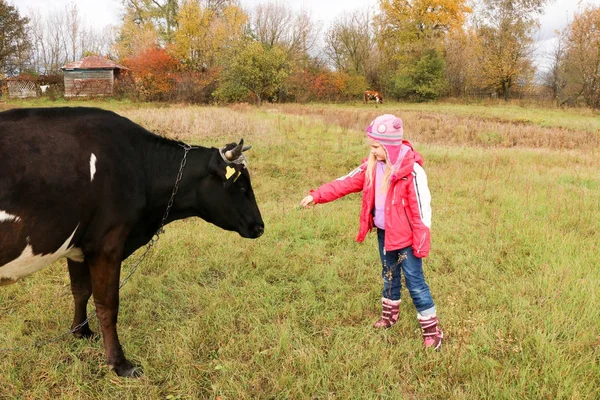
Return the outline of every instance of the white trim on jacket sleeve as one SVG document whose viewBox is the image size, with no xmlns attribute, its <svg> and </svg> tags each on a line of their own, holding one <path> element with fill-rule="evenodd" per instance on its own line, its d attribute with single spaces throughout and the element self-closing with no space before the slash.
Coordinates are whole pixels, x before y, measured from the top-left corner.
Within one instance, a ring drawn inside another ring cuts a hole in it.
<svg viewBox="0 0 600 400">
<path fill-rule="evenodd" d="M 351 178 L 360 173 L 363 171 L 363 167 L 361 166 L 359 166 L 346 175 L 338 178 L 334 180 L 340 181 L 344 180 L 348 178 Z"/>
<path fill-rule="evenodd" d="M 425 171 L 418 163 L 414 164 L 413 172 L 414 180 L 413 178 L 414 187 L 419 207 L 420 216 L 423 224 L 429 228 L 431 227 L 432 214 L 431 205 L 431 196 Z"/>
</svg>

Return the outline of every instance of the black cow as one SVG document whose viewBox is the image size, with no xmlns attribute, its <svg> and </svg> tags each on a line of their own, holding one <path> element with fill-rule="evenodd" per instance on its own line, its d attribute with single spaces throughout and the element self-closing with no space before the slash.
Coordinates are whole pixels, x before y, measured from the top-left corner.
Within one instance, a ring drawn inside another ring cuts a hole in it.
<svg viewBox="0 0 600 400">
<path fill-rule="evenodd" d="M 264 226 L 251 185 L 242 142 L 228 144 L 222 149 L 198 147 L 190 149 L 185 144 L 155 135 L 129 120 L 114 113 L 98 108 L 59 108 L 15 109 L 0 113 L 0 285 L 13 283 L 63 257 L 67 257 L 75 308 L 73 329 L 86 320 L 86 304 L 93 293 L 108 363 L 121 376 L 137 376 L 140 372 L 125 357 L 118 339 L 116 327 L 119 301 L 119 281 L 121 262 L 142 246 L 149 242 L 159 227 L 175 186 L 177 177 L 185 154 L 183 174 L 166 222 L 197 216 L 224 229 L 238 232 L 244 238 L 256 238 L 262 235 Z M 73 332 L 78 337 L 89 337 L 93 335 L 87 323 Z"/>
</svg>

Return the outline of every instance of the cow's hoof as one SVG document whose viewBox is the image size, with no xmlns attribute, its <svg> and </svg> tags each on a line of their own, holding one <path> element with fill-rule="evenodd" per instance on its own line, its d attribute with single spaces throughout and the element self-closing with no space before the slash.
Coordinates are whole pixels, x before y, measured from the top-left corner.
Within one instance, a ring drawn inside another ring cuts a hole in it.
<svg viewBox="0 0 600 400">
<path fill-rule="evenodd" d="M 118 376 L 122 377 L 131 378 L 137 378 L 142 376 L 143 372 L 141 368 L 133 366 L 129 361 L 125 361 L 122 365 L 115 366 L 111 366 Z"/>
<path fill-rule="evenodd" d="M 74 332 L 73 333 L 74 336 L 79 339 L 96 339 L 99 337 L 88 327 L 90 326 L 85 325 L 85 326 L 79 329 Z"/>
</svg>

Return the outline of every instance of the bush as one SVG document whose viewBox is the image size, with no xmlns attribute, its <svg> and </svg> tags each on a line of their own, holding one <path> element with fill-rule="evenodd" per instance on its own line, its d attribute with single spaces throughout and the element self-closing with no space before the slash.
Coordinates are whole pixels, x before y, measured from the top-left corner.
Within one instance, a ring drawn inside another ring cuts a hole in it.
<svg viewBox="0 0 600 400">
<path fill-rule="evenodd" d="M 169 55 L 164 49 L 158 48 L 150 48 L 132 57 L 124 60 L 123 64 L 130 69 L 130 73 L 133 80 L 135 91 L 135 96 L 141 100 L 148 101 L 157 101 L 169 100 L 173 98 L 176 82 L 175 76 L 178 66 L 178 62 Z"/>
<path fill-rule="evenodd" d="M 327 70 L 313 71 L 307 69 L 295 71 L 288 79 L 285 86 L 288 100 L 300 102 L 319 101 L 345 101 L 357 99 L 362 99 L 363 93 L 367 86 L 365 76 L 353 75 L 341 72 L 332 72 Z"/>
<path fill-rule="evenodd" d="M 218 79 L 220 71 L 216 69 L 202 72 L 185 72 L 179 73 L 176 77 L 176 100 L 192 103 L 209 103 L 214 100 L 214 94 L 218 87 Z"/>
<path fill-rule="evenodd" d="M 433 49 L 425 52 L 425 54 L 413 65 L 404 66 L 392 80 L 392 94 L 399 99 L 405 99 L 415 101 L 427 101 L 436 100 L 448 92 L 448 83 L 444 73 L 445 69 L 445 63 L 442 57 L 438 51 Z"/>
</svg>

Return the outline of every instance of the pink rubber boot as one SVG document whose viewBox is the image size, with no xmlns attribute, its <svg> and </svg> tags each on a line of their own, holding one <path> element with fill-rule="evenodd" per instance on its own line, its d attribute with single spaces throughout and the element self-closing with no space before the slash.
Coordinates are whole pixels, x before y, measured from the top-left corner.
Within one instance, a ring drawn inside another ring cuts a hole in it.
<svg viewBox="0 0 600 400">
<path fill-rule="evenodd" d="M 433 347 L 437 352 L 440 348 L 442 343 L 443 337 L 443 333 L 439 326 L 439 321 L 436 316 L 428 317 L 423 317 L 418 314 L 418 319 L 422 329 L 423 335 L 423 344 L 425 348 Z"/>
<path fill-rule="evenodd" d="M 402 300 L 393 301 L 389 299 L 382 298 L 382 315 L 380 319 L 372 326 L 377 329 L 382 328 L 389 328 L 396 323 L 399 317 L 399 307 Z"/>
</svg>

